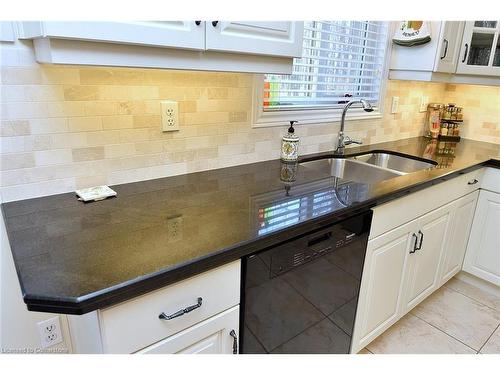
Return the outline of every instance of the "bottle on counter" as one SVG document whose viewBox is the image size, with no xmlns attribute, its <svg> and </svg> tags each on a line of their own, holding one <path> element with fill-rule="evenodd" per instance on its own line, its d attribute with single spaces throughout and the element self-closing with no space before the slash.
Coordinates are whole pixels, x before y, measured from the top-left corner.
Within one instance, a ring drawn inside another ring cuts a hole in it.
<svg viewBox="0 0 500 375">
<path fill-rule="evenodd" d="M 441 117 L 441 113 L 444 105 L 439 103 L 429 103 L 427 107 L 426 122 L 428 129 L 428 133 L 431 138 L 437 138 L 440 132 L 441 120 L 440 122 Z"/>
<path fill-rule="evenodd" d="M 298 121 L 290 121 L 290 126 L 288 129 L 288 133 L 282 137 L 281 152 L 281 160 L 287 162 L 296 162 L 298 159 L 299 137 L 295 134 L 295 130 L 293 126 Z"/>
</svg>

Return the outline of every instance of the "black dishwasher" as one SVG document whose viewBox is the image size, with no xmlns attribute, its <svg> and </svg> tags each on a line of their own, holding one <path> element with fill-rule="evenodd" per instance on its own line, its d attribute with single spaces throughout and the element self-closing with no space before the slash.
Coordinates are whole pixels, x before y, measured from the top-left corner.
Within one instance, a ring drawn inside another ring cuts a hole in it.
<svg viewBox="0 0 500 375">
<path fill-rule="evenodd" d="M 278 246 L 244 258 L 242 271 L 243 279 L 242 292 L 240 353 L 292 353 L 296 354 L 331 353 L 345 354 L 350 352 L 351 340 L 369 231 L 373 212 L 368 211 L 336 223 L 317 231 L 286 242 Z"/>
</svg>

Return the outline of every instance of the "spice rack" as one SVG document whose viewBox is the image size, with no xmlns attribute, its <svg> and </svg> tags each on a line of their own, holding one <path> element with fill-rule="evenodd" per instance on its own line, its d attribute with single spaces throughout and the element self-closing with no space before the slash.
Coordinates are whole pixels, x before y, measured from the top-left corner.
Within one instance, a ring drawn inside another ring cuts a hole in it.
<svg viewBox="0 0 500 375">
<path fill-rule="evenodd" d="M 441 114 L 440 125 L 440 129 L 438 137 L 439 141 L 460 142 L 460 126 L 463 122 L 463 115 L 461 107 L 456 107 L 454 103 L 449 103 L 443 110 Z"/>
</svg>

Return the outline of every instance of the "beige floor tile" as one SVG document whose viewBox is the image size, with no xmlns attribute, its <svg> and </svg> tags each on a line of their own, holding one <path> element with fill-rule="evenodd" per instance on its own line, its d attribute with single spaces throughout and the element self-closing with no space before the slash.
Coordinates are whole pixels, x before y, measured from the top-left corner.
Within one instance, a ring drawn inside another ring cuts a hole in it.
<svg viewBox="0 0 500 375">
<path fill-rule="evenodd" d="M 495 330 L 500 323 L 500 312 L 486 306 L 449 288 L 441 288 L 432 295 L 426 300 L 412 310 L 413 314 L 446 333 L 473 348 L 479 350 Z"/>
<path fill-rule="evenodd" d="M 496 295 L 492 293 L 487 292 L 475 286 L 463 281 L 453 277 L 450 281 L 445 284 L 445 286 L 469 297 L 487 306 L 495 309 L 500 312 L 500 288 L 498 288 L 498 292 Z"/>
<path fill-rule="evenodd" d="M 500 325 L 481 350 L 480 353 L 485 354 L 500 354 Z"/>
<path fill-rule="evenodd" d="M 408 314 L 378 338 L 368 345 L 368 350 L 375 354 L 459 354 L 472 354 L 476 353 L 475 351 L 415 316 Z"/>
<path fill-rule="evenodd" d="M 374 354 L 367 349 L 367 348 L 364 348 L 357 353 L 358 354 Z"/>
</svg>

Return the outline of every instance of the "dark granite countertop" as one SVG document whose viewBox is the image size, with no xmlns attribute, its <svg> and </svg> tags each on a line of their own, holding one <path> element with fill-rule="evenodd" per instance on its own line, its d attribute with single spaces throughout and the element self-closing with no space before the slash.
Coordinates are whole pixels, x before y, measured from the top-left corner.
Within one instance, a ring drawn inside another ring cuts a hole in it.
<svg viewBox="0 0 500 375">
<path fill-rule="evenodd" d="M 463 140 L 454 147 L 454 155 L 440 156 L 439 149 L 426 138 L 422 137 L 346 149 L 347 155 L 377 150 L 387 150 L 435 160 L 439 163 L 437 168 L 413 173 L 372 184 L 342 180 L 331 176 L 327 160 L 310 164 L 299 164 L 295 171 L 276 160 L 115 186 L 119 197 L 87 204 L 78 201 L 73 193 L 62 194 L 2 204 L 7 230 L 24 299 L 30 310 L 76 314 L 81 314 L 126 300 L 321 227 L 379 204 L 487 165 L 500 167 L 500 145 L 467 140 Z M 282 178 L 291 174 L 297 176 L 294 182 L 284 182 Z"/>
</svg>

